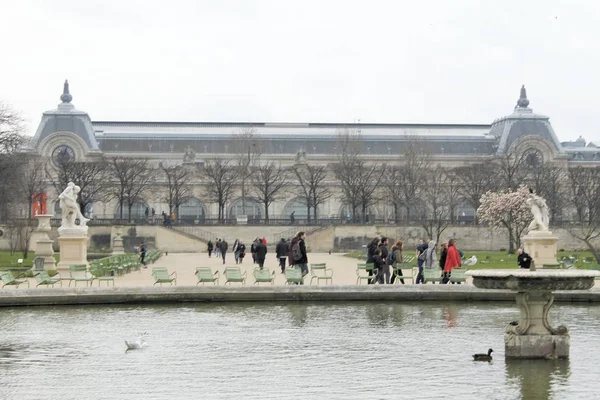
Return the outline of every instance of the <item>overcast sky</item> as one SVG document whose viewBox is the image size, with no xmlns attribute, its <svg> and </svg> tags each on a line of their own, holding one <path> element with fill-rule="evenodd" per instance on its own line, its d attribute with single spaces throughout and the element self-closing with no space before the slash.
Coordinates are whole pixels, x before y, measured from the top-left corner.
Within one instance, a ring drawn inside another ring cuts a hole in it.
<svg viewBox="0 0 600 400">
<path fill-rule="evenodd" d="M 588 140 L 600 141 L 599 94 L 600 48 L 600 1 L 512 0 L 493 1 L 475 0 L 404 1 L 300 0 L 259 1 L 247 0 L 169 0 L 0 0 L 0 34 L 2 38 L 2 61 L 0 65 L 0 98 L 22 112 L 34 131 L 43 111 L 57 107 L 64 79 L 68 77 L 75 107 L 87 111 L 94 120 L 309 122 L 352 122 L 487 123 L 512 112 L 522 83 L 526 85 L 533 112 L 549 115 L 560 141 L 573 140 L 582 135 Z"/>
</svg>

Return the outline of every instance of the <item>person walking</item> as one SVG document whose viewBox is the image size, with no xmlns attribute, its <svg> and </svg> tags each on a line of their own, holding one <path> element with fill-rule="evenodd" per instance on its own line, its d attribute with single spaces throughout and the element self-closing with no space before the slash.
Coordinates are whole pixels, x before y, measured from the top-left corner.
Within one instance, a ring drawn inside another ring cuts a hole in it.
<svg viewBox="0 0 600 400">
<path fill-rule="evenodd" d="M 147 251 L 146 246 L 144 242 L 142 242 L 140 248 L 139 253 L 140 251 L 140 261 L 143 265 L 144 267 L 142 268 L 147 268 L 147 265 L 145 261 L 146 251 Z"/>
<path fill-rule="evenodd" d="M 442 243 L 441 246 L 439 262 L 439 266 L 442 271 L 442 276 L 443 274 L 443 269 L 444 269 L 447 256 L 447 245 L 446 243 Z"/>
<path fill-rule="evenodd" d="M 517 261 L 519 268 L 530 269 L 532 260 L 529 254 L 525 252 L 522 248 L 517 249 L 518 255 Z"/>
<path fill-rule="evenodd" d="M 232 252 L 234 253 L 234 258 L 237 265 L 239 261 L 238 245 L 239 247 L 239 239 L 236 239 L 232 248 Z"/>
<path fill-rule="evenodd" d="M 295 224 L 295 211 L 292 211 L 290 215 L 290 224 L 293 225 Z"/>
<path fill-rule="evenodd" d="M 456 239 L 450 239 L 448 243 L 446 259 L 443 272 L 443 278 L 442 283 L 447 284 L 450 279 L 452 269 L 461 267 L 461 260 L 460 255 L 456 247 Z"/>
<path fill-rule="evenodd" d="M 436 268 L 437 266 L 436 246 L 436 242 L 432 240 L 430 241 L 429 241 L 427 250 L 425 250 L 425 255 L 424 268 L 431 269 Z"/>
<path fill-rule="evenodd" d="M 219 238 L 218 237 L 217 242 L 215 248 L 215 254 L 218 259 L 221 255 L 221 239 Z"/>
<path fill-rule="evenodd" d="M 300 268 L 302 272 L 302 277 L 306 276 L 309 272 L 308 267 L 308 260 L 305 241 L 305 237 L 306 237 L 304 232 L 299 232 L 292 240 L 290 247 L 289 262 L 289 266 L 294 265 Z M 303 285 L 303 279 L 301 283 Z"/>
<path fill-rule="evenodd" d="M 251 246 L 251 253 L 253 260 L 253 264 L 256 264 L 257 261 L 256 256 L 256 246 L 258 243 L 260 239 L 257 236 L 253 242 Z"/>
<path fill-rule="evenodd" d="M 265 261 L 267 252 L 267 248 L 263 241 L 259 239 L 259 241 L 256 246 L 256 254 L 257 262 L 259 266 L 260 271 L 261 270 L 265 267 L 264 266 Z"/>
<path fill-rule="evenodd" d="M 228 248 L 228 244 L 224 238 L 220 243 L 221 243 L 220 247 L 221 257 L 224 265 L 226 262 L 226 255 Z"/>
<path fill-rule="evenodd" d="M 240 241 L 238 244 L 238 254 L 239 264 L 242 264 L 243 260 L 245 256 L 245 252 L 246 248 L 243 242 Z"/>
<path fill-rule="evenodd" d="M 393 255 L 392 265 L 392 269 L 393 271 L 390 282 L 393 285 L 397 276 L 401 284 L 405 284 L 403 277 L 402 269 L 400 268 L 403 261 L 403 253 L 402 255 L 403 247 L 403 241 L 399 239 L 393 247 L 392 246 L 391 252 Z"/>
<path fill-rule="evenodd" d="M 425 261 L 426 254 L 425 252 L 428 246 L 427 242 L 428 243 L 426 239 L 422 239 L 420 244 L 417 248 L 416 254 L 417 260 L 418 272 L 416 280 L 416 284 L 423 283 L 424 283 L 423 269 L 423 265 Z"/>
<path fill-rule="evenodd" d="M 379 237 L 375 237 L 367 246 L 367 253 L 366 264 L 373 264 L 374 262 L 373 258 L 378 247 L 379 243 Z M 375 279 L 369 279 L 367 284 L 374 284 Z M 373 274 L 373 270 L 368 270 L 368 275 L 370 278 Z"/>
<path fill-rule="evenodd" d="M 211 258 L 211 255 L 213 251 L 214 247 L 214 245 L 212 241 L 210 239 L 207 244 L 207 249 L 209 258 Z"/>
<path fill-rule="evenodd" d="M 286 260 L 289 254 L 289 246 L 285 239 L 286 238 L 281 238 L 281 241 L 277 244 L 276 249 L 276 256 L 279 262 L 282 274 L 285 272 L 286 264 Z"/>
<path fill-rule="evenodd" d="M 375 283 L 383 284 L 384 283 L 383 278 L 383 272 L 382 272 L 385 266 L 385 260 L 382 256 L 382 250 L 383 249 L 379 248 L 375 250 L 375 253 L 373 257 L 373 261 L 374 269 L 378 270 L 377 271 L 377 274 L 375 280 L 374 278 Z M 389 276 L 388 274 L 388 278 L 389 280 Z"/>
<path fill-rule="evenodd" d="M 378 282 L 381 284 L 390 284 L 390 267 L 387 263 L 389 252 L 387 247 L 388 245 L 388 240 L 386 237 L 382 237 L 379 244 L 378 248 L 380 251 L 380 257 L 382 260 L 382 264 L 380 268 L 378 268 L 378 274 L 376 280 Z"/>
</svg>

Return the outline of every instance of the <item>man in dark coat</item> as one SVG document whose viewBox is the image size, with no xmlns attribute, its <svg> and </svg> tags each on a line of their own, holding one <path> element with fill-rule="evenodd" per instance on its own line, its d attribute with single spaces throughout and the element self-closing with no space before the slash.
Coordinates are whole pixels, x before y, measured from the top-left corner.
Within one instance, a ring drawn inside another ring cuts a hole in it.
<svg viewBox="0 0 600 400">
<path fill-rule="evenodd" d="M 259 268 L 262 270 L 264 268 L 264 264 L 266 257 L 267 252 L 267 248 L 262 239 L 259 239 L 259 241 L 256 245 L 255 250 L 256 248 L 256 255 L 257 263 L 259 264 Z"/>
<path fill-rule="evenodd" d="M 214 245 L 212 241 L 210 239 L 207 244 L 207 249 L 209 257 L 210 259 L 213 249 L 214 249 Z"/>
<path fill-rule="evenodd" d="M 307 250 L 306 249 L 305 238 L 306 236 L 304 232 L 299 232 L 292 240 L 290 247 L 289 265 L 295 265 L 301 269 L 303 278 L 309 273 L 308 266 Z"/>
<path fill-rule="evenodd" d="M 518 248 L 518 256 L 517 261 L 520 268 L 524 268 L 529 269 L 531 265 L 532 260 L 528 253 L 526 253 L 522 248 Z"/>
<path fill-rule="evenodd" d="M 220 243 L 220 250 L 222 259 L 224 265 L 226 262 L 226 253 L 228 249 L 228 243 L 227 243 L 224 238 Z"/>
<path fill-rule="evenodd" d="M 277 244 L 276 249 L 276 256 L 279 262 L 279 264 L 281 268 L 281 272 L 284 273 L 285 271 L 286 264 L 286 260 L 289 254 L 289 249 L 290 251 L 288 244 L 283 237 L 280 242 Z"/>
</svg>

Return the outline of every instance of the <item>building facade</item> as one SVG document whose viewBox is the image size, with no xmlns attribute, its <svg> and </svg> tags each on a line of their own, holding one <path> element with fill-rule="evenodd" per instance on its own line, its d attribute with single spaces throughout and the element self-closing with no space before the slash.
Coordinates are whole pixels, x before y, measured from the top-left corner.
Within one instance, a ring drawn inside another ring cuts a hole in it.
<svg viewBox="0 0 600 400">
<path fill-rule="evenodd" d="M 56 109 L 44 112 L 34 137 L 29 141 L 27 152 L 51 160 L 54 164 L 66 161 L 91 161 L 109 160 L 115 157 L 146 159 L 153 165 L 181 165 L 197 171 L 193 176 L 193 197 L 180 207 L 178 218 L 197 223 L 216 217 L 218 206 L 210 201 L 205 191 L 207 183 L 201 172 L 205 162 L 217 158 L 234 158 L 240 155 L 236 143 L 242 137 L 250 138 L 253 147 L 260 150 L 262 160 L 277 161 L 286 166 L 302 163 L 329 165 L 336 162 L 339 152 L 339 133 L 347 129 L 361 135 L 363 151 L 360 156 L 368 162 L 391 164 L 402 162 L 401 157 L 408 147 L 417 143 L 425 148 L 432 162 L 446 169 L 471 163 L 481 163 L 503 154 L 519 152 L 530 165 L 551 162 L 564 165 L 600 165 L 600 148 L 580 138 L 574 142 L 560 142 L 550 123 L 549 117 L 534 113 L 529 104 L 524 86 L 513 112 L 486 125 L 476 124 L 362 124 L 310 123 L 232 123 L 113 121 L 93 121 L 87 113 L 74 108 L 67 81 L 65 82 L 61 102 Z M 232 220 L 241 215 L 247 215 L 250 220 L 260 220 L 265 211 L 260 203 L 252 197 L 252 191 L 247 189 L 243 200 L 240 189 L 226 206 L 226 216 Z M 154 209 L 158 214 L 169 209 L 161 192 L 162 179 L 158 175 L 155 187 L 139 196 L 133 208 L 132 218 L 144 218 L 147 209 Z M 300 220 L 307 215 L 306 206 L 293 190 L 289 190 L 280 200 L 273 203 L 269 210 L 271 217 L 286 219 L 294 210 L 296 219 Z M 350 214 L 340 195 L 333 195 L 317 209 L 319 217 L 345 219 Z M 94 218 L 112 218 L 119 215 L 119 203 L 113 199 L 93 204 L 86 211 Z M 392 212 L 386 203 L 368 210 L 374 218 L 389 219 Z M 57 194 L 49 190 L 47 209 L 59 215 Z M 456 211 L 459 216 L 471 219 L 476 211 L 465 202 Z M 338 193 L 336 179 L 332 176 L 328 184 Z"/>
</svg>

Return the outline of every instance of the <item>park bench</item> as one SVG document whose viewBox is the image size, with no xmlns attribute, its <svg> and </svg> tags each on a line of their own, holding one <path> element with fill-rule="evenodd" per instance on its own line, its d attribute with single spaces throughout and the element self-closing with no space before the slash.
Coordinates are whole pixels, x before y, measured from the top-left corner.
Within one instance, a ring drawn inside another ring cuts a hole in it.
<svg viewBox="0 0 600 400">
<path fill-rule="evenodd" d="M 310 264 L 311 273 L 311 277 L 310 284 L 312 285 L 313 280 L 317 279 L 317 285 L 322 279 L 326 285 L 328 281 L 333 285 L 333 270 L 326 268 L 326 263 L 322 263 L 318 264 Z"/>
<path fill-rule="evenodd" d="M 303 282 L 303 277 L 301 268 L 299 266 L 295 267 L 296 266 L 289 266 L 284 272 L 284 274 L 286 281 L 285 283 L 289 285 L 292 284 L 302 284 Z"/>
<path fill-rule="evenodd" d="M 271 272 L 268 268 L 261 269 L 257 268 L 254 269 L 253 274 L 255 280 L 254 284 L 265 283 L 269 283 L 274 286 L 275 272 L 275 271 Z"/>
<path fill-rule="evenodd" d="M 167 269 L 163 267 L 159 267 L 157 268 L 153 268 L 152 274 L 155 281 L 153 285 L 160 284 L 161 287 L 163 283 L 168 283 L 171 285 L 176 285 L 176 272 L 169 273 Z"/>
<path fill-rule="evenodd" d="M 374 264 L 370 263 L 358 263 L 356 271 L 357 275 L 357 279 L 356 284 L 360 284 L 365 279 L 369 284 L 369 281 L 374 280 L 378 272 L 377 268 L 374 268 Z M 373 275 L 369 275 L 370 272 Z"/>
<path fill-rule="evenodd" d="M 28 287 L 30 287 L 29 281 L 27 279 L 19 280 L 16 279 L 11 271 L 4 271 L 0 277 L 0 278 L 3 284 L 3 288 L 6 286 L 16 286 L 17 288 L 22 284 L 27 284 Z"/>
<path fill-rule="evenodd" d="M 225 284 L 230 283 L 228 284 L 235 283 L 240 283 L 245 286 L 246 278 L 246 271 L 244 271 L 243 275 L 239 267 L 226 267 L 224 271 L 224 275 L 226 278 Z"/>
<path fill-rule="evenodd" d="M 219 284 L 220 273 L 221 272 L 217 271 L 213 274 L 211 267 L 197 267 L 195 275 L 196 275 L 198 280 L 197 285 L 201 282 L 204 286 L 204 283 L 212 283 L 215 285 Z"/>
<path fill-rule="evenodd" d="M 441 283 L 442 281 L 442 275 L 441 277 L 442 272 L 441 269 L 437 268 L 423 268 L 423 271 L 424 283 L 431 283 L 435 284 L 436 282 Z"/>
<path fill-rule="evenodd" d="M 61 287 L 63 282 L 59 279 L 53 279 L 49 276 L 48 271 L 43 270 L 45 271 L 40 271 L 35 277 L 37 283 L 36 287 L 43 285 L 49 286 L 50 284 L 53 288 L 56 283 L 60 283 Z"/>
</svg>

